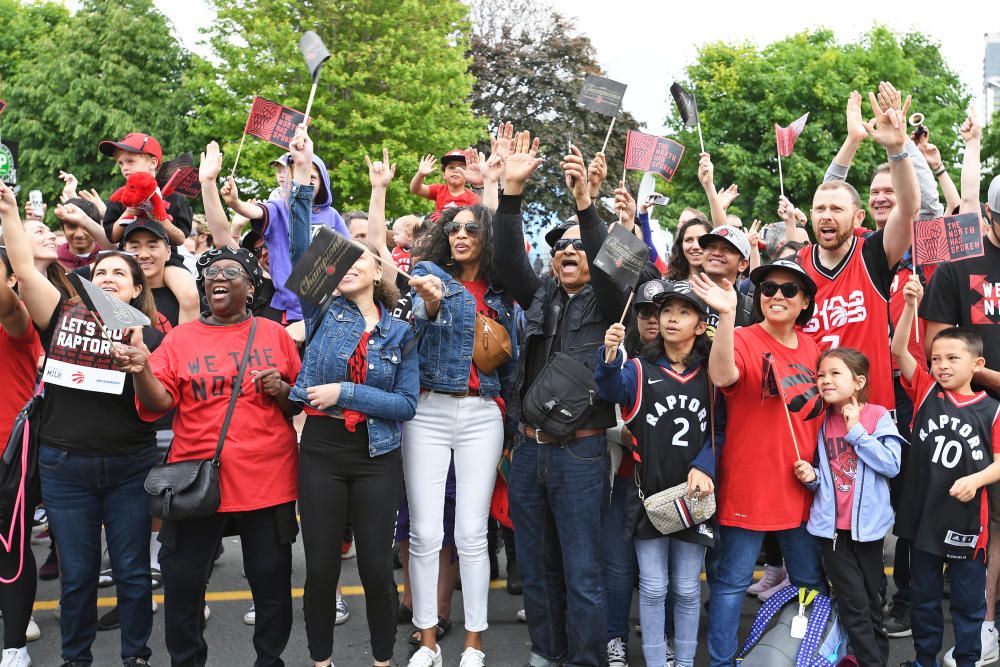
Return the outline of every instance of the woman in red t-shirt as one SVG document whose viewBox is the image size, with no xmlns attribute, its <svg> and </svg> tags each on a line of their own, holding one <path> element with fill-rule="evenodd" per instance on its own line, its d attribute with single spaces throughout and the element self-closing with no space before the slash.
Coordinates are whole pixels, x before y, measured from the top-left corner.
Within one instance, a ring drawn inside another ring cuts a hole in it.
<svg viewBox="0 0 1000 667">
<path fill-rule="evenodd" d="M 815 370 L 819 352 L 816 344 L 796 328 L 809 320 L 814 308 L 816 285 L 800 266 L 790 260 L 779 260 L 750 272 L 755 289 L 754 314 L 759 324 L 735 329 L 737 294 L 727 280 L 723 289 L 700 273 L 689 277 L 693 290 L 721 315 L 709 359 L 710 378 L 725 395 L 727 419 L 724 446 L 719 454 L 717 564 L 710 572 L 711 597 L 708 628 L 708 645 L 713 664 L 731 664 L 735 656 L 740 612 L 766 532 L 775 531 L 792 585 L 826 592 L 818 545 L 805 528 L 811 497 L 793 474 L 797 459 L 813 460 L 822 406 L 815 384 Z"/>
<path fill-rule="evenodd" d="M 292 626 L 291 577 L 291 545 L 297 533 L 296 515 L 298 450 L 290 417 L 300 410 L 287 396 L 301 366 L 295 344 L 280 324 L 258 317 L 248 363 L 221 454 L 220 477 L 221 502 L 217 513 L 201 518 L 163 521 L 160 558 L 165 594 L 165 644 L 174 664 L 204 664 L 207 654 L 202 616 L 205 600 L 206 576 L 223 535 L 240 534 L 245 569 L 256 607 L 257 621 L 253 638 L 258 664 L 278 664 Z M 139 416 L 151 422 L 176 407 L 169 462 L 212 459 L 253 322 L 248 307 L 263 275 L 255 257 L 247 249 L 212 249 L 199 258 L 197 268 L 210 313 L 173 329 L 156 352 L 150 355 L 139 338 L 115 355 L 121 369 L 133 374 Z"/>
</svg>

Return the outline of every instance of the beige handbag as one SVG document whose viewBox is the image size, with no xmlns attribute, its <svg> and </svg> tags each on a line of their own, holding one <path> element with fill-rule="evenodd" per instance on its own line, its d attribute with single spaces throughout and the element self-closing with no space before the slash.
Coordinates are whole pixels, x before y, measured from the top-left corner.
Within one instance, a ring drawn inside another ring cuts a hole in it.
<svg viewBox="0 0 1000 667">
<path fill-rule="evenodd" d="M 512 345 L 510 337 L 505 328 L 492 318 L 477 313 L 476 317 L 473 356 L 473 361 L 480 372 L 489 374 L 512 358 Z"/>
</svg>

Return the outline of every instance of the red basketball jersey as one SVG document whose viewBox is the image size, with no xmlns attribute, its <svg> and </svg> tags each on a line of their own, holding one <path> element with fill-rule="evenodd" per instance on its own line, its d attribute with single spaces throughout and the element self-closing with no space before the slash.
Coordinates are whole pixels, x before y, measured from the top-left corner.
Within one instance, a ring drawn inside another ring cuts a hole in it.
<svg viewBox="0 0 1000 667">
<path fill-rule="evenodd" d="M 854 238 L 849 252 L 837 266 L 832 268 L 821 267 L 818 259 L 819 245 L 811 245 L 801 250 L 799 256 L 800 263 L 817 285 L 816 304 L 814 315 L 803 329 L 823 351 L 838 347 L 854 348 L 866 355 L 870 364 L 869 401 L 895 411 L 895 404 L 889 334 L 890 329 L 888 303 L 888 296 L 892 272 L 876 263 L 887 264 L 882 246 L 881 231 L 868 238 Z M 872 253 L 863 253 L 864 245 L 876 243 L 880 246 L 869 248 Z"/>
</svg>

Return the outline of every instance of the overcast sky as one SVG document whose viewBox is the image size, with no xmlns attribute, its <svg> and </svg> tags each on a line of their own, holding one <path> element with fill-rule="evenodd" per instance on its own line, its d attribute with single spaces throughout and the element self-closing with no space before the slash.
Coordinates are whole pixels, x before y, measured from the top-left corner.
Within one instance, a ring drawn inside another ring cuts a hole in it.
<svg viewBox="0 0 1000 667">
<path fill-rule="evenodd" d="M 662 0 L 619 0 L 613 4 L 602 0 L 548 0 L 562 14 L 575 17 L 579 31 L 589 36 L 609 77 L 629 84 L 623 106 L 658 134 L 671 102 L 668 91 L 670 83 L 683 75 L 684 67 L 695 59 L 697 46 L 712 41 L 749 41 L 762 46 L 799 31 L 823 27 L 833 28 L 839 40 L 849 42 L 879 22 L 896 31 L 919 31 L 940 43 L 944 58 L 976 98 L 978 110 L 982 111 L 984 32 L 1000 32 L 1000 2 L 953 0 L 933 3 L 922 0 L 889 3 L 854 0 L 818 3 L 769 0 L 751 2 L 732 0 L 669 2 Z M 173 21 L 183 41 L 194 50 L 199 39 L 198 30 L 211 22 L 214 14 L 205 0 L 155 0 L 157 6 Z M 914 109 L 919 111 L 919 100 L 915 100 Z M 618 11 L 609 15 L 609 7 Z M 889 8 L 894 14 L 883 13 Z"/>
</svg>

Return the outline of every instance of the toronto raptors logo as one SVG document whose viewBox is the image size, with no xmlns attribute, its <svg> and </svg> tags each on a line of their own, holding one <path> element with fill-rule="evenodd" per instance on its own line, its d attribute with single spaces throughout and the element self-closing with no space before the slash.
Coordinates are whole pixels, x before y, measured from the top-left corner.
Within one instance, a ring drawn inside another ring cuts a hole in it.
<svg viewBox="0 0 1000 667">
<path fill-rule="evenodd" d="M 815 313 L 804 328 L 804 333 L 811 333 L 841 328 L 848 324 L 866 321 L 868 315 L 863 292 L 859 289 L 853 291 L 845 297 L 841 295 L 833 295 L 816 304 Z"/>
<path fill-rule="evenodd" d="M 655 296 L 662 293 L 665 289 L 663 283 L 657 279 L 644 284 L 642 288 L 642 294 L 645 300 L 652 301 Z"/>
<path fill-rule="evenodd" d="M 851 451 L 847 451 L 842 453 L 838 456 L 836 461 L 837 465 L 831 465 L 831 471 L 834 479 L 834 483 L 838 491 L 845 492 L 850 491 L 857 472 L 857 454 Z"/>
<path fill-rule="evenodd" d="M 789 411 L 799 414 L 806 421 L 816 418 L 822 413 L 824 406 L 817 389 L 815 371 L 808 367 L 798 363 L 789 364 L 783 369 L 778 369 L 772 353 L 766 353 L 763 358 L 762 399 L 779 398 L 787 404 Z"/>
</svg>

